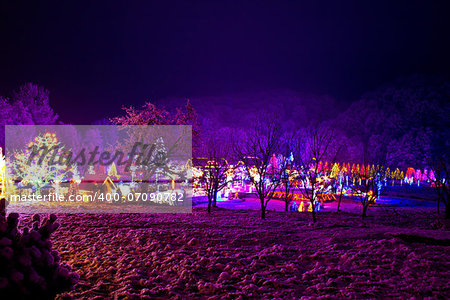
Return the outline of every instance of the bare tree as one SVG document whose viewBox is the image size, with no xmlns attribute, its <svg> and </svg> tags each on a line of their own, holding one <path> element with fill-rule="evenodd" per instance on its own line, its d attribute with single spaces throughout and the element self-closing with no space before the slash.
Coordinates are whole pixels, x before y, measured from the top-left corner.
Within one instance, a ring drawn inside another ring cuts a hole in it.
<svg viewBox="0 0 450 300">
<path fill-rule="evenodd" d="M 378 199 L 382 191 L 382 181 L 385 175 L 386 170 L 385 169 L 387 154 L 386 149 L 381 148 L 368 149 L 363 146 L 362 161 L 361 167 L 358 170 L 358 166 L 354 171 L 352 170 L 353 183 L 350 187 L 360 200 L 362 207 L 362 216 L 363 218 L 367 217 L 368 208 L 375 203 L 376 199 Z M 370 145 L 374 146 L 372 142 L 368 144 Z"/>
<path fill-rule="evenodd" d="M 357 195 L 359 199 L 362 206 L 362 217 L 365 218 L 367 217 L 367 211 L 370 206 L 373 205 L 380 195 L 381 191 L 383 175 L 385 170 L 383 166 L 378 164 L 375 166 L 373 163 L 371 168 L 369 164 L 365 168 L 363 163 L 361 170 L 353 175 L 356 182 L 350 187 Z"/>
<path fill-rule="evenodd" d="M 333 147 L 334 139 L 334 133 L 329 127 L 311 126 L 299 134 L 294 148 L 294 157 L 295 161 L 294 165 L 299 174 L 299 178 L 302 184 L 300 190 L 306 199 L 310 200 L 312 211 L 313 222 L 317 221 L 316 215 L 317 199 L 318 195 L 323 193 L 328 187 L 331 182 L 329 178 L 331 167 L 337 156 L 338 150 Z"/>
<path fill-rule="evenodd" d="M 427 158 L 427 162 L 430 168 L 430 172 L 427 173 L 428 178 L 432 183 L 435 188 L 438 197 L 437 202 L 438 212 L 439 214 L 439 203 L 442 202 L 445 207 L 445 218 L 450 219 L 450 171 L 448 160 L 446 160 L 447 155 L 443 155 L 441 158 L 437 159 Z"/>
<path fill-rule="evenodd" d="M 194 164 L 202 169 L 202 174 L 198 180 L 205 185 L 205 187 L 208 199 L 208 213 L 211 213 L 211 208 L 212 206 L 216 207 L 217 197 L 218 192 L 225 188 L 234 179 L 230 179 L 227 173 L 233 171 L 233 167 L 228 164 L 230 156 L 231 149 L 229 140 L 225 138 L 226 136 L 226 132 L 214 131 L 210 136 L 206 137 L 201 150 L 201 156 L 194 159 Z"/>
<path fill-rule="evenodd" d="M 340 212 L 340 208 L 342 200 L 343 190 L 344 186 L 343 182 L 344 180 L 344 176 L 345 164 L 343 164 L 340 168 L 339 165 L 336 164 L 332 166 L 331 177 L 333 182 L 332 187 L 333 185 L 333 191 L 335 194 L 339 194 L 338 202 L 337 207 L 337 212 Z"/>
<path fill-rule="evenodd" d="M 255 186 L 255 194 L 260 201 L 261 211 L 261 218 L 265 220 L 267 205 L 272 198 L 275 190 L 280 186 L 281 180 L 281 175 L 283 171 L 278 165 L 277 169 L 270 165 L 270 161 L 273 156 L 280 151 L 281 128 L 278 119 L 272 114 L 266 112 L 257 115 L 248 132 L 243 136 L 233 135 L 232 144 L 233 150 L 236 160 L 241 161 L 243 164 L 250 181 Z"/>
<path fill-rule="evenodd" d="M 292 182 L 292 177 L 289 176 L 289 174 L 285 174 L 287 175 L 283 175 L 282 174 L 280 190 L 281 189 L 283 193 L 283 200 L 285 204 L 285 209 L 286 213 L 289 209 L 289 206 L 294 198 L 295 188 Z"/>
<path fill-rule="evenodd" d="M 340 208 L 342 201 L 343 189 L 343 185 L 341 185 L 340 188 L 339 197 L 338 199 L 337 212 L 340 212 L 341 211 Z"/>
<path fill-rule="evenodd" d="M 427 174 L 428 179 L 432 182 L 432 186 L 434 186 L 437 196 L 437 209 L 439 214 L 439 208 L 441 201 L 445 207 L 445 218 L 450 220 L 450 206 L 449 208 L 450 200 L 450 160 L 449 141 L 448 137 L 450 133 L 449 129 L 444 129 L 433 134 L 433 138 L 429 140 L 428 144 L 419 145 L 426 163 L 430 169 L 430 170 Z"/>
</svg>

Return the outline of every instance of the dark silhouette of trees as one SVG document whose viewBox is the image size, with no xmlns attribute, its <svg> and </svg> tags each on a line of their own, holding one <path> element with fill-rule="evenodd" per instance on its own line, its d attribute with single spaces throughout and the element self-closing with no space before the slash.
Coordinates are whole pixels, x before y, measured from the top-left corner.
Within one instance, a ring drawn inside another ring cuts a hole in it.
<svg viewBox="0 0 450 300">
<path fill-rule="evenodd" d="M 364 154 L 368 151 L 387 154 L 385 167 L 405 169 L 412 166 L 423 168 L 427 165 L 424 155 L 432 142 L 441 132 L 445 131 L 444 140 L 449 140 L 450 112 L 450 83 L 444 79 L 436 77 L 430 77 L 419 75 L 412 75 L 395 81 L 363 95 L 360 100 L 352 103 L 350 107 L 335 120 L 335 126 L 343 130 L 347 136 L 356 138 L 361 143 Z"/>
</svg>

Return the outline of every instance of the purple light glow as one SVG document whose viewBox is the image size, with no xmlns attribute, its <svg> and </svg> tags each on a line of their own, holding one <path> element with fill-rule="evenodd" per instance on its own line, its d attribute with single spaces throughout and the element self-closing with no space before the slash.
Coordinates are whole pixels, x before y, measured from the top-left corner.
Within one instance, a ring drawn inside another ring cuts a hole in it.
<svg viewBox="0 0 450 300">
<path fill-rule="evenodd" d="M 449 1 L 375 1 L 318 1 L 280 1 L 250 2 L 147 1 L 143 3 L 58 2 L 54 3 L 11 1 L 0 4 L 0 126 L 0 295 L 6 299 L 100 298 L 105 299 L 187 299 L 208 298 L 294 299 L 303 298 L 446 298 L 449 290 L 448 267 L 450 232 L 450 152 L 450 49 Z M 150 141 L 140 132 L 123 139 L 107 130 L 120 128 L 120 132 L 138 125 L 146 130 L 182 128 L 179 137 L 192 136 L 189 142 L 157 133 Z M 39 146 L 62 146 L 53 152 L 65 163 L 27 161 Z M 34 205 L 19 201 L 53 195 L 81 199 L 68 205 L 72 210 L 55 201 L 39 201 L 39 215 Z M 82 148 L 94 150 L 99 164 L 72 164 L 70 158 Z M 37 133 L 37 125 L 72 128 L 89 124 L 102 130 Z M 191 199 L 187 212 L 179 213 L 178 199 Z M 177 209 L 159 213 L 148 206 Z M 7 125 L 18 126 L 16 131 L 5 136 Z M 135 163 L 144 157 L 151 157 L 149 164 Z M 92 213 L 93 205 L 108 213 Z M 133 151 L 126 146 L 137 145 Z"/>
</svg>

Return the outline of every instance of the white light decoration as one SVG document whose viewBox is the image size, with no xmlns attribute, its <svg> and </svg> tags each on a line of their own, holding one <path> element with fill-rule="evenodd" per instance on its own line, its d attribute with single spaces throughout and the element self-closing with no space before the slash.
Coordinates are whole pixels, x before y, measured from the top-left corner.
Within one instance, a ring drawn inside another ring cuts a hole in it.
<svg viewBox="0 0 450 300">
<path fill-rule="evenodd" d="M 72 168 L 64 164 L 52 164 L 50 161 L 50 155 L 38 163 L 39 157 L 37 156 L 28 164 L 31 152 L 31 147 L 36 146 L 39 148 L 44 147 L 48 147 L 49 150 L 53 147 L 57 147 L 57 156 L 60 157 L 65 150 L 58 141 L 56 135 L 53 133 L 47 133 L 36 137 L 26 146 L 30 147 L 27 150 L 18 152 L 14 156 L 15 158 L 12 164 L 14 171 L 14 175 L 21 179 L 21 183 L 24 185 L 31 184 L 34 189 L 39 192 L 40 189 L 55 182 L 57 187 L 59 182 L 67 181 L 67 176 Z"/>
</svg>

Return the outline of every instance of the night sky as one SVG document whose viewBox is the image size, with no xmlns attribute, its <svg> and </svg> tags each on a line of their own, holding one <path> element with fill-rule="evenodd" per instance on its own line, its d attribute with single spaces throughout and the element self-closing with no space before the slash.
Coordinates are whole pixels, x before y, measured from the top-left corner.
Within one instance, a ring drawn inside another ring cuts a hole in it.
<svg viewBox="0 0 450 300">
<path fill-rule="evenodd" d="M 30 81 L 43 85 L 51 91 L 51 105 L 64 122 L 90 123 L 94 120 L 117 115 L 123 105 L 140 105 L 147 100 L 155 100 L 167 97 L 189 97 L 216 96 L 281 88 L 307 93 L 328 94 L 344 104 L 356 100 L 361 94 L 396 78 L 414 73 L 450 75 L 450 23 L 449 19 L 450 5 L 444 1 L 259 1 L 218 2 L 126 1 L 121 2 L 79 1 L 31 2 L 1 1 L 0 9 L 0 95 L 7 96 L 21 84 Z"/>
</svg>

